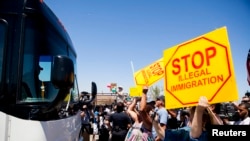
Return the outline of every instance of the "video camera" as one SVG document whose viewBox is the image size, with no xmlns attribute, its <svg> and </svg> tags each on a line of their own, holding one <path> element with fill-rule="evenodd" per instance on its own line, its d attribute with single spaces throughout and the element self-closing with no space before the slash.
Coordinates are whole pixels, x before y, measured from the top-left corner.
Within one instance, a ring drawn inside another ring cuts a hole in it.
<svg viewBox="0 0 250 141">
<path fill-rule="evenodd" d="M 239 114 L 235 108 L 233 104 L 234 103 L 222 103 L 220 108 L 220 112 L 219 115 L 221 119 L 227 118 L 229 121 L 237 121 L 238 119 L 238 114 Z"/>
</svg>

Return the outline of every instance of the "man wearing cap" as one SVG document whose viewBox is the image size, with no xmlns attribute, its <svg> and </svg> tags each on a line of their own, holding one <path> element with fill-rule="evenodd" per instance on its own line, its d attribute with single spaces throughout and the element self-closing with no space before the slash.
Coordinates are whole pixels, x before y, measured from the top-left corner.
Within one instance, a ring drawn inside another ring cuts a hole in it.
<svg viewBox="0 0 250 141">
<path fill-rule="evenodd" d="M 158 123 L 163 130 L 166 130 L 167 121 L 168 117 L 168 113 L 166 109 L 165 108 L 165 98 L 162 94 L 161 96 L 157 97 L 155 105 L 156 109 L 155 110 L 157 114 L 159 117 Z M 156 141 L 162 141 L 162 139 L 158 137 L 156 132 L 153 126 L 152 131 L 152 133 L 155 140 Z"/>
<path fill-rule="evenodd" d="M 118 86 L 118 88 L 116 100 L 117 104 L 119 102 L 124 102 L 124 98 L 123 87 L 122 86 Z"/>
</svg>

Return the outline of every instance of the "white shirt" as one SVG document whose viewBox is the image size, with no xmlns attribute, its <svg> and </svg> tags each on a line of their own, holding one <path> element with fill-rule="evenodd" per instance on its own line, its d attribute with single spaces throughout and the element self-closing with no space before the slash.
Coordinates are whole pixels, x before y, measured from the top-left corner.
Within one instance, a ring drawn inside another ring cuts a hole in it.
<svg viewBox="0 0 250 141">
<path fill-rule="evenodd" d="M 244 120 L 236 121 L 235 120 L 234 125 L 250 125 L 250 117 L 245 118 Z"/>
<path fill-rule="evenodd" d="M 117 92 L 117 94 L 116 101 L 119 102 L 123 102 L 124 98 L 124 96 L 123 91 L 121 91 Z"/>
</svg>

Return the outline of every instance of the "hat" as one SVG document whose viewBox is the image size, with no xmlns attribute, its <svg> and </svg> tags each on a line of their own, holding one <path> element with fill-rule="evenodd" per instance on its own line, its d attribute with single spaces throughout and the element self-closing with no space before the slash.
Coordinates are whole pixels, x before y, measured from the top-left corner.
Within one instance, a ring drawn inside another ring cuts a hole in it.
<svg viewBox="0 0 250 141">
<path fill-rule="evenodd" d="M 163 95 L 161 95 L 157 97 L 156 100 L 160 100 L 164 102 L 165 104 L 165 96 Z"/>
<path fill-rule="evenodd" d="M 123 89 L 123 87 L 121 86 L 119 86 L 117 87 Z"/>
</svg>

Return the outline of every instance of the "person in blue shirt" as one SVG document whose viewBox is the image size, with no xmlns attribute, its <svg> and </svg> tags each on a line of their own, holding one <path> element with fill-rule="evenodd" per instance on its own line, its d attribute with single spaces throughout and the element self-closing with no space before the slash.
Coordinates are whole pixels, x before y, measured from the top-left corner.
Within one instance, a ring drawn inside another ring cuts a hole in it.
<svg viewBox="0 0 250 141">
<path fill-rule="evenodd" d="M 161 129 L 162 130 L 166 130 L 167 128 L 168 113 L 165 107 L 165 97 L 166 96 L 162 95 L 158 97 L 157 96 L 155 105 L 156 107 L 156 113 L 159 117 L 157 123 L 158 121 L 159 126 Z M 155 140 L 156 141 L 163 141 L 163 139 L 159 137 L 158 136 L 156 131 L 153 125 L 152 131 L 153 137 Z"/>
<path fill-rule="evenodd" d="M 209 107 L 209 105 L 206 97 L 202 96 L 201 96 L 199 100 L 198 105 L 190 108 L 189 110 L 190 116 L 189 121 L 187 126 L 177 129 L 173 129 L 165 130 L 165 132 L 161 129 L 157 123 L 158 117 L 159 119 L 158 115 L 156 115 L 153 121 L 153 125 L 156 130 L 159 137 L 164 138 L 164 141 L 208 141 L 208 134 L 207 130 L 208 128 L 212 123 L 210 119 L 211 117 Z"/>
</svg>

